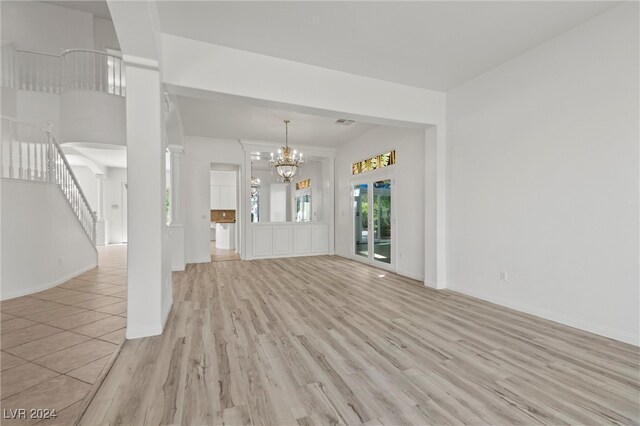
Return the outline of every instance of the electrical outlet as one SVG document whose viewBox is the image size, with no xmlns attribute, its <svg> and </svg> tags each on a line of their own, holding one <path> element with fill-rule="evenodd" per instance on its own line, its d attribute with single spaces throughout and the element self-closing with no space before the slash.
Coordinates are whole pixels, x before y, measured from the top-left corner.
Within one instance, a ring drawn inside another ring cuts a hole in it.
<svg viewBox="0 0 640 426">
<path fill-rule="evenodd" d="M 62 265 L 62 259 L 60 258 L 58 258 L 58 265 Z"/>
<path fill-rule="evenodd" d="M 508 279 L 508 275 L 506 271 L 500 271 L 500 280 L 504 282 L 506 282 Z"/>
</svg>

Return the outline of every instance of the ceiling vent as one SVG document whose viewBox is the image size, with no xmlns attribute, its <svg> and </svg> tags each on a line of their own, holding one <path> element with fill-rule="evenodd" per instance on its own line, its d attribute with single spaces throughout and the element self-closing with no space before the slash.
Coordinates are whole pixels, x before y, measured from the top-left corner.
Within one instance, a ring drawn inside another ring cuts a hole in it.
<svg viewBox="0 0 640 426">
<path fill-rule="evenodd" d="M 344 126 L 348 126 L 354 123 L 354 120 L 343 119 L 339 119 L 337 120 L 336 120 L 335 124 L 344 125 Z"/>
</svg>

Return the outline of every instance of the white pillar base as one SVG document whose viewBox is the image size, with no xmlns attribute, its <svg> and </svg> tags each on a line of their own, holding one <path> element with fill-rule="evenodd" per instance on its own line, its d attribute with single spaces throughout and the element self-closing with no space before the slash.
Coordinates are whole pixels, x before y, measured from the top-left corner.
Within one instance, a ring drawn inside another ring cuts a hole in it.
<svg viewBox="0 0 640 426">
<path fill-rule="evenodd" d="M 96 246 L 102 246 L 106 245 L 106 237 L 108 230 L 108 222 L 102 219 L 98 219 L 96 222 Z"/>
</svg>

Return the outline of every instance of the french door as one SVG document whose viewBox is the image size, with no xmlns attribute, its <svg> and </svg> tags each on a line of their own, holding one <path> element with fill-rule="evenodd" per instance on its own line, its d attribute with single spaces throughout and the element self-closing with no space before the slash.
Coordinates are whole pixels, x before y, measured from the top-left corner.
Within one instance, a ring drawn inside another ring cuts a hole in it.
<svg viewBox="0 0 640 426">
<path fill-rule="evenodd" d="M 395 270 L 395 248 L 393 239 L 395 230 L 394 210 L 392 201 L 393 179 L 389 174 L 363 180 L 352 180 L 353 209 L 352 207 L 353 230 L 352 258 L 377 266 L 388 269 Z"/>
</svg>

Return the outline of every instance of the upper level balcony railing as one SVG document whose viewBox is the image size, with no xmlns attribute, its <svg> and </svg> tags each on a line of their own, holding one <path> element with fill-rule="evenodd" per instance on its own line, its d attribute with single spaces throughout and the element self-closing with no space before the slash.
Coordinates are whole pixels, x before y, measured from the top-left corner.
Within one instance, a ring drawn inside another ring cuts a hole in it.
<svg viewBox="0 0 640 426">
<path fill-rule="evenodd" d="M 49 93 L 60 93 L 67 90 L 84 90 L 101 92 L 124 97 L 126 93 L 126 81 L 122 59 L 113 54 L 87 49 L 72 49 L 64 51 L 61 55 L 56 55 L 19 49 L 17 50 L 13 44 L 2 45 L 2 77 L 1 82 L 4 87 Z"/>
</svg>

